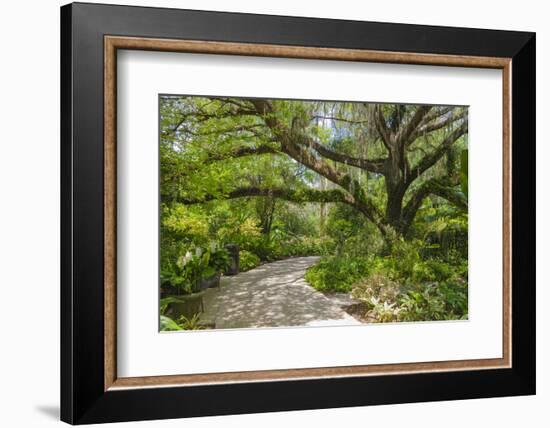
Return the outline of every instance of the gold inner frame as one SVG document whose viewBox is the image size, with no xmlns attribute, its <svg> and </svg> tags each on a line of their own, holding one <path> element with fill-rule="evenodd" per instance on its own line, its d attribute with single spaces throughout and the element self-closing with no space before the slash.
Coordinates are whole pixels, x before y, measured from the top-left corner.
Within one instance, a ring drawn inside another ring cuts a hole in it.
<svg viewBox="0 0 550 428">
<path fill-rule="evenodd" d="M 316 378 L 345 377 L 392 374 L 507 368 L 511 367 L 511 209 L 511 178 L 511 58 L 488 57 L 390 52 L 363 50 L 221 42 L 110 36 L 104 36 L 104 387 L 105 391 L 112 389 L 243 382 Z M 117 54 L 118 49 L 272 57 L 408 64 L 469 67 L 501 69 L 503 85 L 503 296 L 503 321 L 502 325 L 503 343 L 502 358 L 351 366 L 197 374 L 117 378 L 116 357 L 116 224 L 116 195 L 117 183 L 116 138 L 117 120 L 116 116 Z"/>
</svg>

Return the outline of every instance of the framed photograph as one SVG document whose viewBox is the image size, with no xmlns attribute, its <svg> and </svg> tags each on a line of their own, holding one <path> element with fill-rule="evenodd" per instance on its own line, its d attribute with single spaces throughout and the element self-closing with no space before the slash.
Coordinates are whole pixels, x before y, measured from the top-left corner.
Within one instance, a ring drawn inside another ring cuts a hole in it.
<svg viewBox="0 0 550 428">
<path fill-rule="evenodd" d="M 531 33 L 75 3 L 61 7 L 61 245 L 61 420 L 76 424 L 535 394 L 535 35 Z"/>
</svg>

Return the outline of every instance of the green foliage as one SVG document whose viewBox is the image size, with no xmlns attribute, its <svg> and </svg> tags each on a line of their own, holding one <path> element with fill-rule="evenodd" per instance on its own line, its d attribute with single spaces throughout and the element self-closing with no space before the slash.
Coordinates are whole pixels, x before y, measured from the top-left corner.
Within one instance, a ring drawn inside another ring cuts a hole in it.
<svg viewBox="0 0 550 428">
<path fill-rule="evenodd" d="M 210 255 L 209 264 L 212 269 L 216 272 L 223 272 L 227 270 L 230 265 L 230 261 L 229 252 L 225 248 L 219 247 L 217 243 L 214 240 L 210 245 L 209 249 Z"/>
<path fill-rule="evenodd" d="M 178 320 L 177 324 L 179 325 L 182 330 L 201 330 L 202 328 L 200 324 L 199 325 L 200 318 L 200 314 L 196 314 L 189 318 L 188 318 L 182 315 Z"/>
<path fill-rule="evenodd" d="M 330 211 L 325 229 L 326 236 L 332 241 L 335 248 L 331 248 L 331 252 L 335 251 L 340 255 L 344 254 L 354 256 L 363 257 L 367 255 L 380 253 L 385 246 L 385 242 L 378 229 L 362 215 L 352 208 L 346 205 L 335 205 Z"/>
<path fill-rule="evenodd" d="M 424 248 L 422 241 L 416 240 L 406 240 L 400 237 L 394 240 L 389 254 L 384 256 L 375 256 L 370 259 L 371 272 L 383 274 L 394 280 L 406 285 L 411 284 L 421 284 L 427 282 L 440 282 L 467 276 L 467 262 L 460 258 L 456 264 L 452 264 L 445 260 L 434 258 L 423 258 L 422 255 Z"/>
<path fill-rule="evenodd" d="M 365 307 L 365 317 L 373 322 L 408 321 L 429 321 L 467 319 L 468 314 L 467 293 L 467 283 L 459 280 L 455 282 L 437 282 L 409 285 L 404 287 L 382 274 L 374 274 L 353 285 L 352 296 L 362 302 Z"/>
<path fill-rule="evenodd" d="M 179 299 L 173 296 L 169 296 L 164 298 L 160 299 L 160 311 L 161 315 L 165 314 L 168 307 L 171 303 L 178 303 Z"/>
<path fill-rule="evenodd" d="M 163 331 L 178 331 L 183 329 L 174 321 L 174 320 L 169 317 L 162 315 L 160 317 L 160 330 Z"/>
<path fill-rule="evenodd" d="M 368 275 L 370 268 L 370 263 L 368 258 L 352 257 L 328 257 L 322 259 L 319 263 L 307 270 L 305 278 L 315 289 L 324 292 L 347 292 L 351 291 L 353 283 Z"/>
<path fill-rule="evenodd" d="M 186 252 L 195 248 L 205 246 L 209 242 L 208 229 L 208 218 L 204 215 L 199 207 L 187 207 L 181 204 L 175 204 L 169 207 L 165 205 L 161 205 L 161 230 L 160 237 L 161 243 L 160 247 L 161 253 L 161 272 L 169 272 L 176 273 L 178 269 L 177 263 Z"/>
<path fill-rule="evenodd" d="M 171 208 L 165 208 L 162 218 L 162 224 L 165 232 L 172 235 L 179 240 L 188 244 L 201 245 L 206 243 L 208 236 L 208 224 L 205 218 L 196 212 L 181 204 L 176 204 Z"/>
<path fill-rule="evenodd" d="M 449 282 L 447 283 L 433 283 L 411 288 L 399 298 L 399 303 L 401 311 L 398 318 L 402 321 L 415 321 L 446 320 L 467 319 L 468 315 L 468 308 L 467 299 L 468 297 L 467 284 L 463 282 Z"/>
<path fill-rule="evenodd" d="M 387 322 L 396 321 L 401 310 L 396 305 L 396 300 L 400 293 L 400 285 L 386 276 L 381 274 L 373 274 L 359 281 L 353 285 L 352 296 L 363 303 L 366 309 L 366 317 L 377 322 Z"/>
<path fill-rule="evenodd" d="M 425 208 L 419 211 L 415 225 L 416 235 L 424 242 L 420 251 L 424 257 L 439 257 L 451 263 L 455 263 L 457 258 L 466 259 L 468 254 L 468 214 L 447 206 L 433 207 Z"/>
<path fill-rule="evenodd" d="M 260 264 L 260 258 L 255 254 L 248 251 L 244 250 L 239 252 L 239 267 L 240 271 L 247 271 L 256 267 Z"/>
<path fill-rule="evenodd" d="M 262 240 L 256 243 L 256 246 L 251 250 L 263 261 L 270 262 L 291 257 L 314 256 L 328 255 L 333 253 L 334 247 L 334 243 L 331 239 L 312 236 L 292 236 L 279 234 L 275 234 L 268 238 L 266 237 Z"/>
<path fill-rule="evenodd" d="M 334 236 L 336 240 L 336 246 L 337 254 L 341 255 L 343 253 L 344 247 L 345 242 L 353 235 L 353 224 L 349 220 L 341 218 L 333 219 L 328 225 L 327 231 L 329 235 Z"/>
<path fill-rule="evenodd" d="M 176 321 L 169 317 L 164 315 L 160 315 L 160 331 L 170 331 L 193 330 L 198 330 L 203 329 L 199 323 L 200 319 L 200 314 L 195 314 L 193 317 L 189 318 L 182 316 Z"/>
<path fill-rule="evenodd" d="M 284 243 L 281 249 L 282 258 L 290 257 L 313 256 L 320 256 L 333 254 L 335 245 L 333 241 L 327 238 L 315 237 L 307 237 L 307 236 L 300 239 L 294 238 Z"/>
<path fill-rule="evenodd" d="M 377 273 L 369 276 L 358 281 L 353 285 L 352 296 L 356 299 L 360 300 L 369 305 L 373 304 L 373 299 L 391 302 L 395 301 L 400 292 L 400 285 L 385 275 Z"/>
<path fill-rule="evenodd" d="M 240 219 L 238 218 L 232 218 L 226 222 L 223 226 L 218 229 L 217 235 L 221 242 L 238 244 L 240 248 L 248 249 L 256 243 L 261 237 L 261 230 L 255 220 L 251 218 Z"/>
<path fill-rule="evenodd" d="M 179 257 L 175 263 L 168 264 L 168 268 L 161 270 L 161 284 L 172 287 L 176 290 L 178 294 L 190 294 L 200 291 L 200 280 L 211 276 L 226 269 L 230 263 L 228 251 L 224 248 L 219 247 L 217 243 L 211 242 L 208 248 L 204 250 L 200 247 L 195 248 L 194 252 L 188 251 L 183 256 Z"/>
</svg>

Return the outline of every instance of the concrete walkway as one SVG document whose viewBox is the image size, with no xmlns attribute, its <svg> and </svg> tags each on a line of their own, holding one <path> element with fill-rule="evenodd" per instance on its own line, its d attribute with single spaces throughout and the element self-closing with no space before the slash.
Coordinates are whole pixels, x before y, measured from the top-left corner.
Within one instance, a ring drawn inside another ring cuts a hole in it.
<svg viewBox="0 0 550 428">
<path fill-rule="evenodd" d="M 306 269 L 318 261 L 320 257 L 299 257 L 262 265 L 250 271 L 222 278 L 220 287 L 207 290 L 204 299 L 205 312 L 201 316 L 201 322 L 215 324 L 215 329 L 265 327 L 357 325 L 361 323 L 341 309 L 338 305 L 308 285 L 304 278 Z"/>
</svg>

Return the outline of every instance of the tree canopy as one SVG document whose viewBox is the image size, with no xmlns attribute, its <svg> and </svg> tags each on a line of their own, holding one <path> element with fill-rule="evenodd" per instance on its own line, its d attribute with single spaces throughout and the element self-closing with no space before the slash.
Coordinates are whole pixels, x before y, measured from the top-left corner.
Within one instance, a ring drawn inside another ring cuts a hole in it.
<svg viewBox="0 0 550 428">
<path fill-rule="evenodd" d="M 161 197 L 163 202 L 191 205 L 213 200 L 255 197 L 277 198 L 295 202 L 338 203 L 347 205 L 363 215 L 385 236 L 391 231 L 406 236 L 420 207 L 427 198 L 441 198 L 463 210 L 467 210 L 467 197 L 461 185 L 461 154 L 467 147 L 468 120 L 466 107 L 313 101 L 167 96 L 161 98 Z"/>
</svg>

